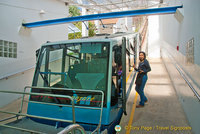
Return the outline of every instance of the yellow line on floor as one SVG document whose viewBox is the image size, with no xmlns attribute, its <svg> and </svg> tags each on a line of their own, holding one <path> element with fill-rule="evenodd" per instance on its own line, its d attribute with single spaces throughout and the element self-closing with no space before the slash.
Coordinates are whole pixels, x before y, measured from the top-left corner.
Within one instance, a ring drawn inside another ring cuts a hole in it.
<svg viewBox="0 0 200 134">
<path fill-rule="evenodd" d="M 134 102 L 132 107 L 129 123 L 128 121 L 128 126 L 126 126 L 126 134 L 130 134 L 131 129 L 134 116 L 136 105 L 138 93 L 136 91 Z"/>
<path fill-rule="evenodd" d="M 127 128 L 126 134 L 130 134 L 130 128 L 132 124 L 134 114 L 136 105 L 137 97 L 138 94 L 136 92 L 135 99 L 133 105 L 131 114 L 130 119 L 128 125 L 128 130 Z M 133 71 L 133 69 L 131 69 L 131 71 L 126 78 L 126 82 L 127 82 Z"/>
<path fill-rule="evenodd" d="M 132 68 L 131 71 L 126 78 L 126 82 L 127 82 L 133 70 Z"/>
</svg>

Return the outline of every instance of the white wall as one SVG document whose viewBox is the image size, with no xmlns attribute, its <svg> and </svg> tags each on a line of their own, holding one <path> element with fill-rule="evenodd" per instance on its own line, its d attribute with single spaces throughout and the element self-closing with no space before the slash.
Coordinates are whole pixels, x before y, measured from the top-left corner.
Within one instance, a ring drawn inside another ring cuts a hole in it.
<svg viewBox="0 0 200 134">
<path fill-rule="evenodd" d="M 115 27 L 116 27 L 115 33 L 116 32 L 127 32 L 126 25 L 125 18 L 119 18 L 117 22 Z"/>
<path fill-rule="evenodd" d="M 133 32 L 132 29 L 133 22 L 133 18 L 131 17 L 126 17 L 125 19 L 125 23 L 127 30 L 127 32 Z"/>
<path fill-rule="evenodd" d="M 160 33 L 161 39 L 169 45 L 172 50 L 173 48 L 173 55 L 178 63 L 183 68 L 196 84 L 200 87 L 200 81 L 199 77 L 200 73 L 200 58 L 199 60 L 200 55 L 199 50 L 200 52 L 200 28 L 199 24 L 200 20 L 200 13 L 199 15 L 200 10 L 199 5 L 200 5 L 200 1 L 198 0 L 193 0 L 189 1 L 187 0 L 183 0 L 183 9 L 181 9 L 181 13 L 182 12 L 184 17 L 182 21 L 180 22 L 173 16 L 175 15 L 170 15 L 160 16 L 159 24 L 160 26 Z M 186 45 L 188 41 L 193 38 L 194 38 L 194 64 L 187 64 L 186 59 Z M 176 50 L 177 45 L 179 42 L 179 51 Z M 163 47 L 167 46 L 163 44 Z M 171 49 L 170 52 L 172 51 Z"/>
<path fill-rule="evenodd" d="M 199 24 L 200 20 L 200 7 L 199 9 L 200 1 L 198 0 L 182 0 L 183 7 L 180 11 L 183 15 L 183 20 L 179 21 L 172 15 L 166 15 L 160 16 L 159 21 L 159 30 L 160 36 L 163 41 L 162 46 L 162 54 L 163 58 L 166 63 L 166 66 L 172 79 L 172 81 L 177 92 L 177 94 L 185 112 L 188 120 L 191 126 L 194 133 L 197 134 L 200 132 L 199 123 L 200 117 L 199 115 L 200 111 L 199 102 L 197 98 L 189 87 L 185 82 L 183 78 L 181 77 L 172 63 L 175 62 L 180 66 L 185 73 L 185 75 L 188 79 L 197 92 L 200 94 L 200 57 L 200 28 Z M 187 64 L 186 59 L 186 45 L 188 41 L 194 37 L 194 64 Z M 176 48 L 179 42 L 179 52 Z"/>
<path fill-rule="evenodd" d="M 31 22 L 66 17 L 68 16 L 68 8 L 63 2 L 55 0 L 1 0 L 0 3 L 0 40 L 5 40 L 15 42 L 17 42 L 17 58 L 8 58 L 0 57 L 0 78 L 11 75 L 24 70 L 34 67 L 36 62 L 35 57 L 35 52 L 41 45 L 47 41 L 67 40 L 68 38 L 67 24 L 49 26 L 29 29 L 30 30 L 24 29 L 19 30 L 23 20 L 26 22 Z M 0 80 L 0 90 L 17 90 L 16 87 L 22 91 L 24 86 L 31 85 L 31 81 L 33 76 L 33 71 L 29 71 L 28 75 L 18 76 L 20 80 L 16 77 L 17 81 L 13 81 L 11 78 Z M 5 104 L 9 103 L 9 101 L 1 102 L 0 107 Z M 46 12 L 43 14 L 39 14 L 40 10 L 44 10 Z M 1 100 L 3 100 L 1 93 L 0 95 Z M 10 97 L 12 101 L 14 98 Z"/>
<path fill-rule="evenodd" d="M 182 12 L 184 17 L 182 22 L 180 23 L 178 22 L 174 16 L 174 15 L 161 16 L 160 19 L 160 25 L 161 29 L 160 34 L 164 41 L 165 41 L 171 45 L 172 47 L 176 48 L 178 42 L 179 42 L 180 52 L 184 55 L 186 55 L 186 44 L 190 39 L 194 37 L 195 47 L 195 49 L 194 54 L 196 58 L 194 59 L 195 63 L 196 64 L 200 65 L 200 59 L 196 57 L 200 57 L 200 52 L 199 54 L 200 46 L 200 28 L 199 24 L 200 20 L 200 7 L 199 9 L 200 1 L 198 0 L 182 0 L 183 5 L 183 9 L 181 9 L 181 13 Z"/>
<path fill-rule="evenodd" d="M 159 25 L 159 16 L 157 15 L 153 16 L 149 16 L 148 19 L 148 34 L 149 32 L 148 40 L 148 57 L 151 58 L 159 58 L 160 56 L 160 47 L 161 43 L 160 39 L 159 30 L 160 26 Z"/>
</svg>

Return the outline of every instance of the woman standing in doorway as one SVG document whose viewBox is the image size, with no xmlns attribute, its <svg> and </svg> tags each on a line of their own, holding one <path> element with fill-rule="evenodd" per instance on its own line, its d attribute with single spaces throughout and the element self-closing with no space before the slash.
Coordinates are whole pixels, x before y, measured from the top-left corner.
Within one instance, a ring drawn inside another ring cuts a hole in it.
<svg viewBox="0 0 200 134">
<path fill-rule="evenodd" d="M 139 61 L 139 66 L 137 69 L 134 64 L 134 66 L 133 66 L 136 71 L 138 71 L 138 72 L 135 84 L 136 84 L 136 87 L 135 88 L 137 92 L 140 96 L 140 100 L 139 105 L 136 106 L 136 108 L 139 108 L 144 107 L 146 101 L 147 102 L 148 100 L 144 93 L 144 89 L 146 82 L 148 78 L 147 74 L 150 70 L 151 72 L 151 68 L 147 59 L 146 60 L 146 56 L 145 52 L 139 52 L 139 57 L 140 63 Z"/>
</svg>

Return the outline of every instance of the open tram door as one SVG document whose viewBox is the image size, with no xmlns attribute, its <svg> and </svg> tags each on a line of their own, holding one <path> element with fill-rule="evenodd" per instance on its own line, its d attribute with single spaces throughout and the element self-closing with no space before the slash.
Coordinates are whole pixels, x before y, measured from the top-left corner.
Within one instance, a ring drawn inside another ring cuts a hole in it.
<svg viewBox="0 0 200 134">
<path fill-rule="evenodd" d="M 116 83 L 118 83 L 117 86 L 118 92 L 117 90 L 119 97 L 119 99 L 122 105 L 123 112 L 126 116 L 127 115 L 126 110 L 126 73 L 127 67 L 126 60 L 127 62 L 126 57 L 127 53 L 126 46 L 126 37 L 122 37 L 121 44 L 117 46 L 115 46 L 114 51 L 114 58 L 116 65 L 117 63 L 117 66 L 118 70 L 121 65 L 122 69 L 120 74 L 116 74 L 115 76 L 119 76 L 120 77 L 116 77 Z"/>
<path fill-rule="evenodd" d="M 127 84 L 127 77 L 131 76 L 132 70 L 131 68 L 133 64 L 137 65 L 137 58 L 139 53 L 138 52 L 141 45 L 140 43 L 139 34 L 138 35 L 137 33 L 132 36 L 122 37 L 121 54 L 122 73 L 122 106 L 123 112 L 126 116 L 127 115 L 126 110 L 126 102 L 131 90 L 131 88 L 133 84 L 136 73 L 133 74 L 131 80 L 129 84 Z"/>
<path fill-rule="evenodd" d="M 126 116 L 127 115 L 126 110 L 127 90 L 126 87 L 127 87 L 126 82 L 127 73 L 130 73 L 131 71 L 131 64 L 135 63 L 132 58 L 133 57 L 136 58 L 136 56 L 133 56 L 134 55 L 136 47 L 133 47 L 133 45 L 131 45 L 136 43 L 131 43 L 133 44 L 129 43 L 134 41 L 130 39 L 132 38 L 125 37 L 122 37 L 120 43 L 121 41 L 120 45 L 115 46 L 114 49 L 114 61 L 117 65 L 118 70 L 120 65 L 122 67 L 121 74 L 116 74 L 116 76 L 120 76 L 121 77 L 116 77 L 116 83 L 118 83 L 117 86 L 119 96 L 119 100 L 123 110 L 123 112 Z M 130 57 L 132 60 L 132 62 L 131 62 Z M 131 54 L 132 52 L 132 56 L 131 58 Z"/>
<path fill-rule="evenodd" d="M 126 37 L 123 37 L 122 40 L 122 104 L 123 112 L 126 116 L 127 115 L 126 108 L 126 98 L 127 100 L 126 95 Z"/>
</svg>

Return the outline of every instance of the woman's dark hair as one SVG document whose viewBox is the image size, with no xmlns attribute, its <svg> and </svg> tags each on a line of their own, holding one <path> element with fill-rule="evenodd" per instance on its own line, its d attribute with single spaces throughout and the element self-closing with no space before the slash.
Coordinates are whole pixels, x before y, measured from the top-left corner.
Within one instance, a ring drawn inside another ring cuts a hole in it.
<svg viewBox="0 0 200 134">
<path fill-rule="evenodd" d="M 140 51 L 139 54 L 142 53 L 144 55 L 144 59 L 146 59 L 146 53 L 142 51 Z"/>
</svg>

